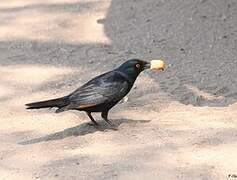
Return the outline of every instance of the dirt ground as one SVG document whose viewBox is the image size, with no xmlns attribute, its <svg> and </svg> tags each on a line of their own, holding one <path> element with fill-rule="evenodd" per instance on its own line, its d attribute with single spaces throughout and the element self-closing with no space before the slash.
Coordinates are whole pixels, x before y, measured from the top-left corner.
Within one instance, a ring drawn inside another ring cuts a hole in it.
<svg viewBox="0 0 237 180">
<path fill-rule="evenodd" d="M 132 180 L 136 179 L 185 180 L 212 180 L 237 179 L 237 71 L 237 4 L 236 0 L 118 0 L 10 0 L 1 0 L 0 7 L 0 115 L 0 180 L 22 180 L 41 179 L 78 180 L 111 179 Z M 96 115 L 101 127 L 97 129 L 88 125 L 89 119 L 84 113 L 71 111 L 59 114 L 55 114 L 53 109 L 26 111 L 24 103 L 58 97 L 67 94 L 98 74 L 111 70 L 126 60 L 135 57 L 147 60 L 156 59 L 165 59 L 169 67 L 164 73 L 146 71 L 141 74 L 128 97 L 128 101 L 118 104 L 110 113 L 110 118 L 118 127 L 118 131 L 112 130 Z"/>
</svg>

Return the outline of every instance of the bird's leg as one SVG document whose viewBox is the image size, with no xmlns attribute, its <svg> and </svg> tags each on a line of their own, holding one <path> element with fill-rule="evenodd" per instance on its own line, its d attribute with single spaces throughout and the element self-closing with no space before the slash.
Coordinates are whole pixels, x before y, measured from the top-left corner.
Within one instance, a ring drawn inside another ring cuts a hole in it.
<svg viewBox="0 0 237 180">
<path fill-rule="evenodd" d="M 93 123 L 94 125 L 98 126 L 98 124 L 94 119 L 91 114 L 91 112 L 86 112 L 88 116 Z"/>
<path fill-rule="evenodd" d="M 105 111 L 101 113 L 101 117 L 111 126 L 115 127 L 115 126 L 112 122 L 108 120 L 108 111 Z"/>
</svg>

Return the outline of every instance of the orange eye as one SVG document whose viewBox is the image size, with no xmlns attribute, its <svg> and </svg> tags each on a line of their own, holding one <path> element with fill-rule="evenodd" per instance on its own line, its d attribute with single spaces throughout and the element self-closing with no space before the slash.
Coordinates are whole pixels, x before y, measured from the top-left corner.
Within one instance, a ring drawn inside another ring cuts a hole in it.
<svg viewBox="0 0 237 180">
<path fill-rule="evenodd" d="M 140 69 L 138 68 L 140 68 L 140 64 L 136 64 L 136 68 Z"/>
</svg>

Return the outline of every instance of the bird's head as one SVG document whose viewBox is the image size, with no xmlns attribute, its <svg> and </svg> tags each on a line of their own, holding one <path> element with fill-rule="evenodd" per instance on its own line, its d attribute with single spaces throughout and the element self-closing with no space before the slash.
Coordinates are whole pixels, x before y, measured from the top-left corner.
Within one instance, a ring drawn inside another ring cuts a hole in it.
<svg viewBox="0 0 237 180">
<path fill-rule="evenodd" d="M 118 67 L 118 70 L 126 74 L 130 77 L 135 78 L 144 70 L 149 69 L 158 70 L 162 70 L 162 72 L 165 68 L 165 63 L 161 60 L 153 60 L 149 62 L 143 60 L 137 59 L 132 59 L 127 61 Z"/>
</svg>

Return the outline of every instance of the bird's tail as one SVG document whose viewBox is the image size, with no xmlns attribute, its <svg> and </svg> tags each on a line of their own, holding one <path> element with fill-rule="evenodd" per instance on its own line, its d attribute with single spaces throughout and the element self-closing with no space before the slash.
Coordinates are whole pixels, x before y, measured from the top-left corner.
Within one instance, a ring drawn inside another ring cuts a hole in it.
<svg viewBox="0 0 237 180">
<path fill-rule="evenodd" d="M 56 107 L 61 108 L 69 104 L 69 100 L 67 96 L 63 97 L 60 98 L 54 99 L 43 101 L 36 102 L 25 104 L 27 107 L 27 109 L 33 109 L 48 108 Z"/>
</svg>

